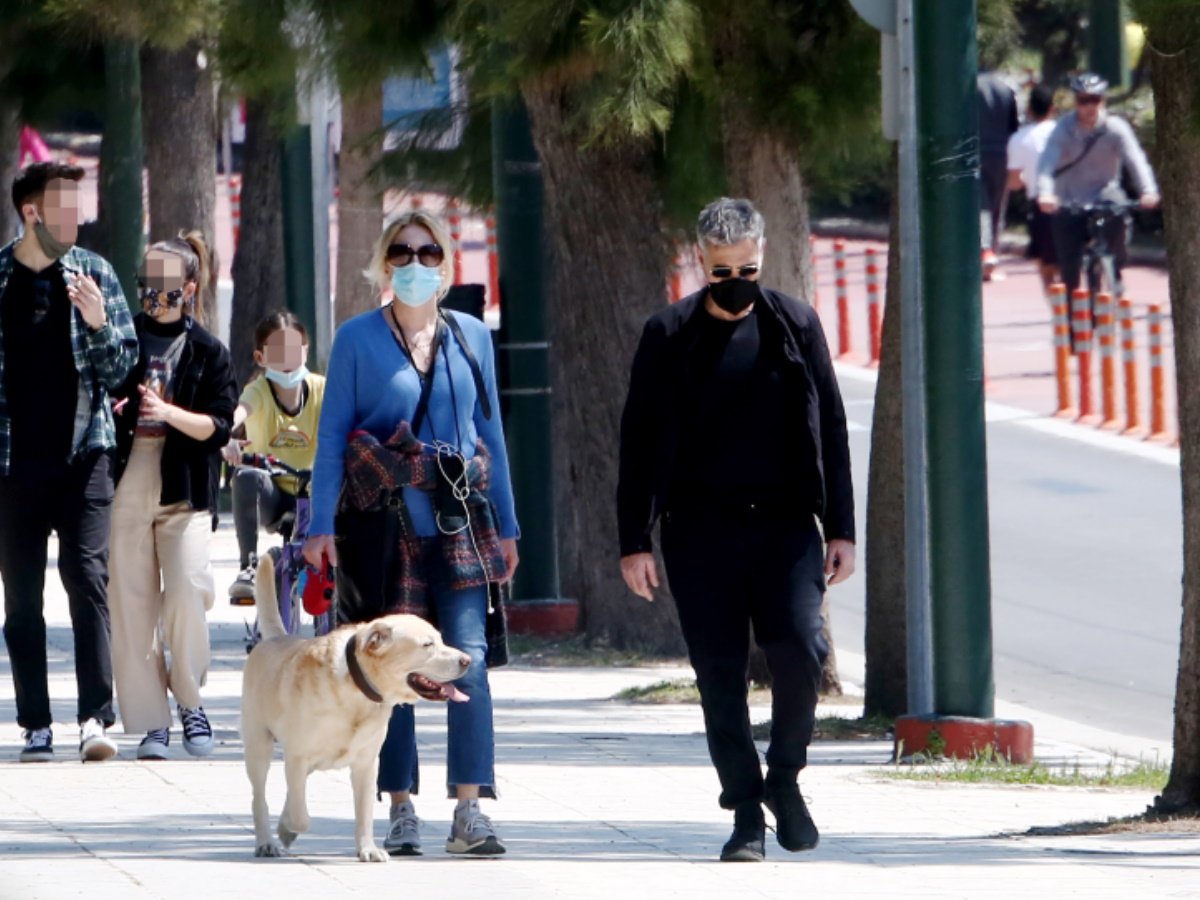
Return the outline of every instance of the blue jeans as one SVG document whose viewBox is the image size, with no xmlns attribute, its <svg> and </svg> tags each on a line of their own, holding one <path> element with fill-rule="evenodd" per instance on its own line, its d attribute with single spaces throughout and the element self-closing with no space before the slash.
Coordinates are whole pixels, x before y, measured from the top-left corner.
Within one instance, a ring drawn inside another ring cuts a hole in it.
<svg viewBox="0 0 1200 900">
<path fill-rule="evenodd" d="M 455 798 L 457 785 L 480 785 L 480 796 L 495 798 L 494 739 L 492 703 L 485 660 L 487 592 L 483 586 L 452 591 L 431 564 L 429 574 L 430 603 L 436 613 L 436 621 L 446 644 L 467 653 L 472 661 L 467 673 L 454 684 L 470 698 L 468 703 L 448 703 L 447 785 L 449 797 Z M 394 708 L 381 754 L 377 785 L 380 792 L 419 792 L 419 771 L 413 706 L 405 704 Z"/>
</svg>

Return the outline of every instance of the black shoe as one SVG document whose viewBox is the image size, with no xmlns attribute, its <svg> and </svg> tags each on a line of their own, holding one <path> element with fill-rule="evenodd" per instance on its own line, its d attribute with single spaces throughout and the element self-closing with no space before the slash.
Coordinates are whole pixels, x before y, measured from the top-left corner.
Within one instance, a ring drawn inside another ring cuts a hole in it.
<svg viewBox="0 0 1200 900">
<path fill-rule="evenodd" d="M 763 803 L 775 817 L 777 838 L 780 845 L 789 852 L 799 852 L 816 848 L 819 842 L 818 830 L 794 781 L 775 783 L 768 781 L 766 785 Z"/>
<path fill-rule="evenodd" d="M 735 811 L 735 822 L 733 834 L 721 850 L 720 861 L 761 862 L 765 860 L 765 822 L 761 807 L 758 801 L 741 805 Z"/>
</svg>

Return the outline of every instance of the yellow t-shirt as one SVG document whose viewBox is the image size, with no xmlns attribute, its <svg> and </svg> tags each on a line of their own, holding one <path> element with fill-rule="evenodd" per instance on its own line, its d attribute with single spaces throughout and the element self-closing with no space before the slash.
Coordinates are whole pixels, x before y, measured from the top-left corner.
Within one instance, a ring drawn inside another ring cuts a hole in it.
<svg viewBox="0 0 1200 900">
<path fill-rule="evenodd" d="M 269 380 L 263 375 L 254 380 L 243 390 L 240 400 L 254 411 L 244 423 L 247 441 L 245 452 L 271 454 L 294 468 L 312 469 L 315 459 L 317 431 L 326 380 L 324 376 L 309 372 L 305 378 L 308 397 L 298 415 L 293 417 L 286 414 L 275 399 Z M 281 489 L 293 494 L 298 491 L 294 477 L 279 477 L 277 483 Z"/>
</svg>

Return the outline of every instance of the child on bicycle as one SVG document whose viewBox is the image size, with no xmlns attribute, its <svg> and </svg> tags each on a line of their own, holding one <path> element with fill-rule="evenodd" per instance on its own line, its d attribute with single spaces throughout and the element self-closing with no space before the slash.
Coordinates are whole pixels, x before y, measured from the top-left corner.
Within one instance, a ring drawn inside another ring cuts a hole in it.
<svg viewBox="0 0 1200 900">
<path fill-rule="evenodd" d="M 259 322 L 255 330 L 254 361 L 265 370 L 265 376 L 251 380 L 242 393 L 234 415 L 234 429 L 244 428 L 245 439 L 232 438 L 222 452 L 226 461 L 237 468 L 232 480 L 233 511 L 240 558 L 240 571 L 228 592 L 232 603 L 252 600 L 259 528 L 274 532 L 282 518 L 296 507 L 297 482 L 290 476 L 272 477 L 267 471 L 241 465 L 242 452 L 269 454 L 297 469 L 311 469 L 315 458 L 317 430 L 325 389 L 325 377 L 309 371 L 306 365 L 309 345 L 306 328 L 291 311 L 274 312 Z"/>
</svg>

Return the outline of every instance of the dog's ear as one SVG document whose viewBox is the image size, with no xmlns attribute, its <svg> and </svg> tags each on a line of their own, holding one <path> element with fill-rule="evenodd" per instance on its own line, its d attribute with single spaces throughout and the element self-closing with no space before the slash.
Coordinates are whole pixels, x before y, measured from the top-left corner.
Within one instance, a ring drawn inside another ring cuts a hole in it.
<svg viewBox="0 0 1200 900">
<path fill-rule="evenodd" d="M 378 653 L 392 643 L 393 637 L 393 631 L 389 625 L 377 622 L 371 625 L 361 640 L 361 644 L 365 652 L 374 654 Z"/>
</svg>

